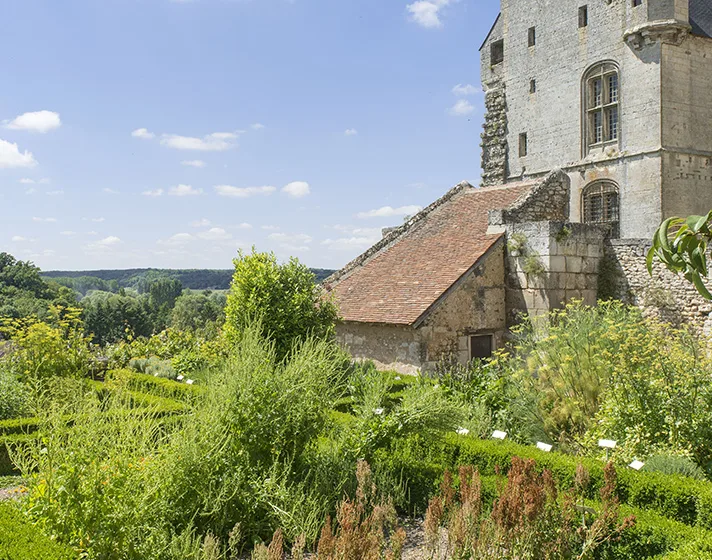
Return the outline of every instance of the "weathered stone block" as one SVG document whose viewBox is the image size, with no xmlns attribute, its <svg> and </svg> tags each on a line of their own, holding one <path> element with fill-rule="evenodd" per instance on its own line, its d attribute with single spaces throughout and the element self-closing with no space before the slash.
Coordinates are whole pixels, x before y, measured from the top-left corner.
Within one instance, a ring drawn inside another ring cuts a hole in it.
<svg viewBox="0 0 712 560">
<path fill-rule="evenodd" d="M 562 272 L 566 272 L 566 257 L 562 255 L 552 255 L 549 259 L 549 267 L 551 271 L 555 273 Z"/>
<path fill-rule="evenodd" d="M 582 272 L 583 258 L 576 256 L 566 256 L 566 272 L 578 274 Z"/>
</svg>

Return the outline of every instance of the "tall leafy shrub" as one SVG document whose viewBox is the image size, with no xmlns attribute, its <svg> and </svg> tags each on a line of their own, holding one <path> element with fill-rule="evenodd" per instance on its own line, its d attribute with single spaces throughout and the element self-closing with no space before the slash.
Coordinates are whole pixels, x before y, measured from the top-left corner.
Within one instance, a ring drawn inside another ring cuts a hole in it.
<svg viewBox="0 0 712 560">
<path fill-rule="evenodd" d="M 184 418 L 164 422 L 149 407 L 130 412 L 130 398 L 118 392 L 108 398 L 78 394 L 71 404 L 55 410 L 46 405 L 40 428 L 41 437 L 13 454 L 28 480 L 30 495 L 25 505 L 34 519 L 62 541 L 78 548 L 90 559 L 171 560 L 185 557 L 182 552 L 211 537 L 227 544 L 230 534 L 243 541 L 268 538 L 277 527 L 284 527 L 289 540 L 305 533 L 313 541 L 330 507 L 333 489 L 313 479 L 312 464 L 319 437 L 323 434 L 342 363 L 338 350 L 328 342 L 308 339 L 285 361 L 278 359 L 273 343 L 263 339 L 260 326 L 246 326 L 229 362 L 209 379 Z"/>
<path fill-rule="evenodd" d="M 315 280 L 313 273 L 295 258 L 281 265 L 273 253 L 259 253 L 254 250 L 250 255 L 241 252 L 234 262 L 235 270 L 226 307 L 225 333 L 230 340 L 238 340 L 243 329 L 256 318 L 260 319 L 266 336 L 275 343 L 276 355 L 283 358 L 294 344 L 311 336 L 319 338 L 327 337 L 332 333 L 338 314 L 335 305 L 327 299 Z"/>
</svg>

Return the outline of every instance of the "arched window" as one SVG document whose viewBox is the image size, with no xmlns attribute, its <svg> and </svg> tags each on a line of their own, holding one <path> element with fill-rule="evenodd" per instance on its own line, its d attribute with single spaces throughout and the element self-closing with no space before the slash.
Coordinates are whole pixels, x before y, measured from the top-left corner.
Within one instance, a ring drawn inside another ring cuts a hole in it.
<svg viewBox="0 0 712 560">
<path fill-rule="evenodd" d="M 618 66 L 612 62 L 602 62 L 590 68 L 584 75 L 582 84 L 584 157 L 593 149 L 602 148 L 612 145 L 617 145 L 620 137 L 619 105 L 620 101 L 620 82 Z"/>
<path fill-rule="evenodd" d="M 582 197 L 583 219 L 583 223 L 602 224 L 610 224 L 611 228 L 611 237 L 615 238 L 619 237 L 619 223 L 620 219 L 619 210 L 619 191 L 618 187 L 614 182 L 605 180 L 595 182 L 589 185 L 584 189 Z"/>
</svg>

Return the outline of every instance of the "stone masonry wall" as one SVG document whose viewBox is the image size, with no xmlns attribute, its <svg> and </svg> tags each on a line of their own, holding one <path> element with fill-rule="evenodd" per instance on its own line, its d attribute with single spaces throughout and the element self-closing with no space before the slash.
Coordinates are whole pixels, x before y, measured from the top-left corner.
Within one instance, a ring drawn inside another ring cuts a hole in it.
<svg viewBox="0 0 712 560">
<path fill-rule="evenodd" d="M 640 307 L 647 316 L 654 316 L 678 326 L 688 325 L 696 332 L 708 335 L 712 334 L 712 303 L 701 297 L 685 279 L 672 273 L 659 263 L 654 264 L 652 279 L 646 268 L 646 254 L 650 247 L 649 240 L 631 239 L 611 240 L 605 244 L 605 253 L 600 272 L 599 285 L 600 297 L 618 299 L 626 303 Z"/>
<path fill-rule="evenodd" d="M 424 350 L 424 369 L 432 369 L 441 360 L 453 360 L 465 364 L 470 360 L 469 337 L 478 334 L 490 334 L 494 336 L 494 341 L 496 348 L 502 345 L 506 328 L 505 290 L 504 281 L 504 242 L 499 242 L 484 256 L 479 265 L 460 281 L 430 313 L 418 328 Z"/>
<path fill-rule="evenodd" d="M 506 181 L 508 172 L 507 121 L 507 111 L 505 89 L 501 80 L 493 80 L 486 85 L 485 100 L 486 113 L 481 136 L 482 160 L 481 186 L 489 186 L 501 184 Z"/>
<path fill-rule="evenodd" d="M 347 322 L 337 325 L 336 338 L 339 344 L 348 349 L 355 360 L 372 360 L 378 369 L 394 371 L 404 374 L 415 375 L 420 370 L 423 360 L 423 350 L 418 332 L 412 326 L 378 325 Z"/>
<path fill-rule="evenodd" d="M 534 317 L 545 314 L 552 309 L 559 308 L 573 299 L 583 300 L 586 304 L 595 305 L 598 293 L 598 275 L 603 253 L 603 241 L 607 230 L 599 226 L 585 224 L 545 221 L 512 224 L 507 227 L 508 254 L 507 259 L 506 289 L 508 324 L 515 324 L 521 314 L 527 314 Z"/>
</svg>

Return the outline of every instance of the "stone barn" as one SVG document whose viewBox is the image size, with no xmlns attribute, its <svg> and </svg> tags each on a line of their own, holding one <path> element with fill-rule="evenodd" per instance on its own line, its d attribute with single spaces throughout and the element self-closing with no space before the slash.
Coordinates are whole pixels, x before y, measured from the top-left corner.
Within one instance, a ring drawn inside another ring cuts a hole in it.
<svg viewBox="0 0 712 560">
<path fill-rule="evenodd" d="M 590 246 L 573 241 L 569 256 L 559 256 L 550 245 L 550 224 L 567 221 L 569 181 L 565 174 L 556 171 L 544 180 L 514 183 L 482 189 L 463 182 L 397 229 L 388 231 L 381 241 L 326 281 L 325 286 L 337 300 L 343 320 L 337 330 L 338 339 L 358 359 L 371 359 L 380 367 L 410 373 L 433 368 L 439 360 L 455 360 L 465 364 L 473 358 L 487 358 L 502 342 L 513 313 L 545 311 L 571 296 L 594 300 L 598 252 L 584 265 L 584 257 L 575 256 L 578 250 L 588 257 Z M 550 282 L 537 282 L 535 271 L 523 272 L 532 258 L 543 267 L 560 257 L 563 270 L 554 290 L 549 289 Z M 519 256 L 509 258 L 505 244 L 506 231 L 519 232 L 514 238 L 526 240 L 519 249 Z M 596 230 L 592 246 L 600 246 L 603 235 Z M 573 269 L 573 259 L 577 259 L 576 273 L 566 274 L 566 265 Z M 592 280 L 586 278 L 585 269 L 593 270 Z"/>
</svg>

